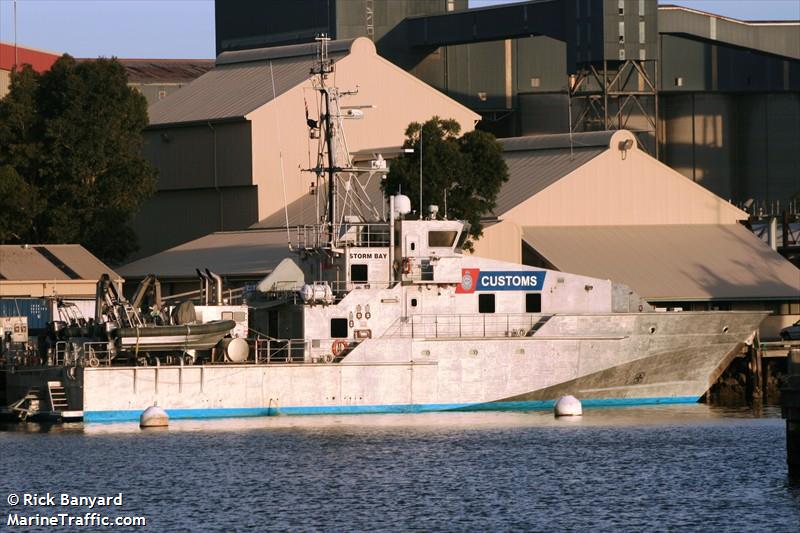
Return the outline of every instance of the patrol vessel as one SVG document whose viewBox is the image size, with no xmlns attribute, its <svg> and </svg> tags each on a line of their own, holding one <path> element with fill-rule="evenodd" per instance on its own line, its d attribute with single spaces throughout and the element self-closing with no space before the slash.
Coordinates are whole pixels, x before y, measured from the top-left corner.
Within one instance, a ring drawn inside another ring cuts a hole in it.
<svg viewBox="0 0 800 533">
<path fill-rule="evenodd" d="M 470 230 L 465 222 L 440 217 L 434 207 L 424 216 L 410 217 L 409 198 L 400 195 L 389 197 L 388 215 L 382 218 L 368 200 L 369 182 L 387 171 L 385 161 L 379 157 L 363 167 L 353 163 L 343 138 L 343 122 L 357 111 L 338 104 L 343 93 L 325 83 L 333 68 L 322 41 L 315 81 L 322 107 L 319 120 L 307 120 L 312 138 L 320 138 L 318 161 L 313 169 L 323 223 L 295 228 L 291 254 L 260 284 L 259 307 L 268 310 L 273 327 L 267 337 L 251 339 L 248 358 L 213 364 L 214 359 L 174 357 L 175 364 L 114 364 L 91 366 L 80 361 L 34 368 L 17 368 L 8 375 L 9 392 L 22 396 L 33 387 L 48 388 L 53 382 L 63 389 L 71 412 L 81 412 L 85 422 L 136 420 L 146 408 L 157 403 L 174 418 L 191 418 L 336 413 L 416 412 L 458 410 L 549 408 L 561 395 L 572 394 L 588 405 L 696 402 L 753 336 L 767 312 L 659 312 L 627 286 L 612 281 L 477 257 L 461 250 Z"/>
</svg>

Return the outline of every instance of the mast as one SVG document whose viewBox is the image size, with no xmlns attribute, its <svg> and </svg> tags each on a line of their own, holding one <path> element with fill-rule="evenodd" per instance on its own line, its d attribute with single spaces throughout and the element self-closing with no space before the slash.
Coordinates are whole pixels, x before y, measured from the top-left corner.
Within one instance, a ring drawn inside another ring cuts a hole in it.
<svg viewBox="0 0 800 533">
<path fill-rule="evenodd" d="M 330 96 L 328 90 L 324 86 L 320 89 L 324 96 L 325 104 L 325 113 L 324 117 L 325 125 L 325 143 L 327 146 L 327 154 L 328 166 L 327 170 L 329 183 L 328 190 L 328 227 L 329 231 L 328 242 L 332 247 L 334 243 L 334 233 L 335 217 L 336 181 L 334 163 L 334 149 L 332 144 L 333 130 L 331 118 L 331 113 Z"/>
<path fill-rule="evenodd" d="M 335 213 L 336 185 L 336 177 L 335 158 L 333 140 L 333 130 L 330 89 L 325 84 L 328 75 L 332 70 L 332 64 L 328 55 L 328 44 L 331 38 L 326 34 L 321 34 L 314 39 L 319 43 L 318 65 L 310 71 L 319 78 L 317 89 L 320 93 L 324 102 L 325 109 L 321 118 L 324 122 L 324 132 L 323 147 L 327 147 L 327 168 L 318 169 L 318 174 L 326 173 L 328 180 L 328 203 L 326 216 L 328 228 L 328 244 L 333 247 L 334 241 Z"/>
<path fill-rule="evenodd" d="M 336 248 L 339 240 L 339 228 L 346 213 L 351 213 L 365 222 L 370 219 L 379 220 L 380 215 L 370 199 L 367 188 L 373 177 L 383 175 L 388 172 L 385 162 L 379 153 L 374 155 L 375 159 L 366 165 L 354 165 L 344 133 L 343 119 L 361 119 L 364 115 L 362 109 L 374 107 L 370 105 L 341 106 L 340 98 L 358 94 L 358 86 L 355 90 L 341 91 L 335 86 L 327 86 L 327 78 L 334 70 L 334 63 L 329 56 L 329 37 L 324 34 L 315 38 L 319 45 L 316 64 L 311 68 L 313 89 L 320 94 L 319 120 L 311 120 L 306 109 L 306 120 L 309 127 L 318 134 L 311 137 L 320 139 L 316 167 L 302 170 L 316 173 L 318 185 L 327 180 L 327 204 L 324 215 L 318 210 L 316 242 L 332 250 Z M 327 231 L 327 239 L 319 234 Z"/>
</svg>

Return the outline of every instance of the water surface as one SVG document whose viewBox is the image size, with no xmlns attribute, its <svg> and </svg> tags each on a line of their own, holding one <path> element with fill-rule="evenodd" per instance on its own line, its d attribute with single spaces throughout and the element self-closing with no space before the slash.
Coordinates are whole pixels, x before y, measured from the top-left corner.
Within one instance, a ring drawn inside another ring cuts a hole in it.
<svg viewBox="0 0 800 533">
<path fill-rule="evenodd" d="M 698 405 L 587 410 L 582 418 L 556 419 L 548 412 L 514 413 L 462 413 L 286 417 L 208 421 L 175 421 L 168 430 L 142 431 L 134 424 L 6 427 L 0 434 L 0 500 L 6 514 L 8 492 L 64 492 L 89 495 L 124 492 L 126 504 L 117 514 L 146 515 L 150 530 L 190 531 L 209 530 L 418 530 L 441 531 L 507 530 L 568 531 L 612 529 L 633 530 L 663 530 L 800 531 L 800 486 L 787 481 L 784 423 L 777 410 L 724 409 Z M 40 514 L 55 514 L 59 510 L 43 507 Z"/>
</svg>

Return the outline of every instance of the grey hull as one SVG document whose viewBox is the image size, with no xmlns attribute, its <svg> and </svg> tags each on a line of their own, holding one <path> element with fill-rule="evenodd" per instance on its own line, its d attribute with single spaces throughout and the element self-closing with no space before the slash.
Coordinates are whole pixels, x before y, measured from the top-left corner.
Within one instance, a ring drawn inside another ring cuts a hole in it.
<svg viewBox="0 0 800 533">
<path fill-rule="evenodd" d="M 107 367 L 79 369 L 74 379 L 68 379 L 72 409 L 82 409 L 90 421 L 132 420 L 155 401 L 173 416 L 189 418 L 291 414 L 426 411 L 476 408 L 483 409 L 552 400 L 569 393 L 588 400 L 620 400 L 624 403 L 649 403 L 653 400 L 691 401 L 700 398 L 760 324 L 766 314 L 754 313 L 694 313 L 611 315 L 566 315 L 554 317 L 534 337 L 457 339 L 425 338 L 377 338 L 361 344 L 339 363 L 327 364 L 320 362 L 144 367 Z M 9 383 L 22 378 L 22 374 L 9 374 Z M 29 387 L 36 378 L 35 373 L 27 373 Z M 24 393 L 24 386 L 18 382 L 14 389 Z"/>
</svg>

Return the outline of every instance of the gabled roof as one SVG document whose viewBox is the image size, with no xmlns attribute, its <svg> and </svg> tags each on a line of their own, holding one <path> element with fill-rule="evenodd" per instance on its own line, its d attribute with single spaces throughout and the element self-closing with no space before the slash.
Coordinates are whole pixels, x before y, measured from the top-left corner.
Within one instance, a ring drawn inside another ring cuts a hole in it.
<svg viewBox="0 0 800 533">
<path fill-rule="evenodd" d="M 610 140 L 615 131 L 595 132 L 533 136 L 499 139 L 504 151 L 504 158 L 508 166 L 509 180 L 503 186 L 498 195 L 494 214 L 500 216 L 556 182 L 608 149 Z"/>
<path fill-rule="evenodd" d="M 242 118 L 284 93 L 311 78 L 310 71 L 316 60 L 316 44 L 303 44 L 235 52 L 225 52 L 217 58 L 216 67 L 180 90 L 161 101 L 154 103 L 148 110 L 151 126 L 179 123 Z M 331 42 L 329 49 L 331 59 L 336 60 L 346 56 L 350 51 L 353 40 Z"/>
<path fill-rule="evenodd" d="M 739 224 L 707 225 L 686 225 L 612 226 L 527 226 L 523 228 L 523 240 L 559 270 L 624 283 L 649 300 L 771 299 L 800 299 L 800 270 L 767 246 L 748 230 Z"/>
<path fill-rule="evenodd" d="M 194 278 L 196 268 L 207 268 L 224 276 L 262 278 L 276 267 L 284 257 L 289 256 L 288 241 L 286 230 L 248 230 L 213 233 L 159 253 L 130 263 L 118 269 L 130 278 L 141 278 L 151 273 L 162 278 Z"/>
<path fill-rule="evenodd" d="M 4 281 L 24 282 L 37 281 L 97 281 L 103 273 L 108 273 L 113 280 L 120 279 L 119 275 L 113 271 L 82 246 L 75 244 L 43 245 L 0 245 L 0 284 Z"/>
</svg>

